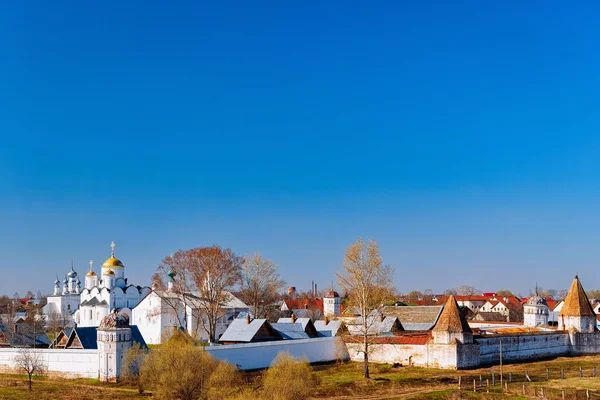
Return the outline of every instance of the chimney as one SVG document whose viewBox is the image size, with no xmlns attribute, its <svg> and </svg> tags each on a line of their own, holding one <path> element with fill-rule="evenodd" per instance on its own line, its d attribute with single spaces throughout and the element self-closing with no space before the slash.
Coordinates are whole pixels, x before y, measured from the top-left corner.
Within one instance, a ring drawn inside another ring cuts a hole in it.
<svg viewBox="0 0 600 400">
<path fill-rule="evenodd" d="M 385 317 L 383 313 L 380 313 L 379 318 L 380 322 L 383 322 Z"/>
<path fill-rule="evenodd" d="M 318 292 L 317 288 L 317 284 L 315 282 L 314 286 L 314 290 L 313 297 L 316 298 L 317 296 L 317 292 Z"/>
<path fill-rule="evenodd" d="M 251 320 L 250 322 L 250 316 L 251 315 L 247 314 L 245 319 L 246 321 L 246 325 L 250 324 Z"/>
<path fill-rule="evenodd" d="M 291 318 L 292 323 L 295 323 L 297 319 L 294 313 L 292 313 Z"/>
</svg>

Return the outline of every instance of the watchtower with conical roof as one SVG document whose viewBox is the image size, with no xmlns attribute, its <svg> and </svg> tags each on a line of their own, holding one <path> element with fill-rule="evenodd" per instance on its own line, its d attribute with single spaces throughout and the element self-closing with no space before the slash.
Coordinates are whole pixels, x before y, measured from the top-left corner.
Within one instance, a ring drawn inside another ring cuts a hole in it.
<svg viewBox="0 0 600 400">
<path fill-rule="evenodd" d="M 582 333 L 591 333 L 596 331 L 596 315 L 593 310 L 586 294 L 577 275 L 576 275 L 573 281 L 567 296 L 566 297 L 562 308 L 559 314 L 559 329 L 574 331 Z"/>
<path fill-rule="evenodd" d="M 447 300 L 435 326 L 432 331 L 434 343 L 439 344 L 448 344 L 457 342 L 457 341 L 463 344 L 469 344 L 473 343 L 473 334 L 465 318 L 460 311 L 459 307 L 453 295 L 451 295 Z"/>
</svg>

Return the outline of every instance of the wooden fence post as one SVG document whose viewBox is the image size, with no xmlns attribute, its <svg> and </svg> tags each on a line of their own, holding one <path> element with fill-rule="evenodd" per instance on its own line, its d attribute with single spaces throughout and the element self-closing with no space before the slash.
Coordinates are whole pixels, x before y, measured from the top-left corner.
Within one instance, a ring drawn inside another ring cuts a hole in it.
<svg viewBox="0 0 600 400">
<path fill-rule="evenodd" d="M 505 382 L 505 392 L 508 393 L 508 382 Z"/>
<path fill-rule="evenodd" d="M 544 398 L 544 389 L 542 386 L 541 391 L 541 397 Z"/>
<path fill-rule="evenodd" d="M 522 387 L 522 393 L 524 397 L 526 393 L 525 387 L 525 385 L 523 382 Z"/>
<path fill-rule="evenodd" d="M 593 368 L 593 377 L 596 377 L 597 369 L 597 368 L 595 365 Z"/>
<path fill-rule="evenodd" d="M 579 367 L 579 376 L 582 377 L 583 377 L 582 367 Z"/>
<path fill-rule="evenodd" d="M 565 391 L 563 388 L 562 392 L 562 396 L 561 396 L 563 400 L 565 399 Z"/>
<path fill-rule="evenodd" d="M 496 373 L 492 372 L 492 386 L 496 385 L 495 384 L 495 374 Z"/>
<path fill-rule="evenodd" d="M 476 381 L 474 377 L 473 382 L 473 391 L 476 392 Z"/>
<path fill-rule="evenodd" d="M 482 375 L 480 375 L 479 378 L 479 386 L 481 387 L 483 386 L 482 381 Z"/>
<path fill-rule="evenodd" d="M 509 378 L 508 382 L 512 382 L 512 374 L 513 373 L 509 372 Z"/>
<path fill-rule="evenodd" d="M 548 367 L 546 370 L 546 377 L 548 381 L 550 378 L 550 373 Z"/>
<path fill-rule="evenodd" d="M 561 368 L 561 379 L 565 379 L 564 376 L 564 368 Z"/>
<path fill-rule="evenodd" d="M 486 384 L 488 394 L 489 392 L 489 379 L 486 379 Z"/>
<path fill-rule="evenodd" d="M 461 389 L 461 378 L 463 377 L 459 376 L 458 379 L 458 388 L 460 392 Z"/>
</svg>

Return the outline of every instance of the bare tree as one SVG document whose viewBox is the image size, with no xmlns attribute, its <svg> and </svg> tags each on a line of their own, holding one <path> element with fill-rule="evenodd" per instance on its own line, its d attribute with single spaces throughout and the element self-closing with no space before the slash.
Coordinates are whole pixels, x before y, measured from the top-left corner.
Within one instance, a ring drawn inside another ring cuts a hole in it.
<svg viewBox="0 0 600 400">
<path fill-rule="evenodd" d="M 449 288 L 445 290 L 443 294 L 447 296 L 453 295 L 454 296 L 458 295 L 458 293 L 456 289 L 454 288 Z"/>
<path fill-rule="evenodd" d="M 144 390 L 142 376 L 143 366 L 148 354 L 148 350 L 144 348 L 138 343 L 133 343 L 132 347 L 125 353 L 123 361 L 123 376 L 126 381 L 137 386 L 139 394 L 142 394 Z"/>
<path fill-rule="evenodd" d="M 411 290 L 413 291 L 408 292 L 405 297 L 406 300 L 418 300 L 423 299 L 424 295 L 421 291 L 415 290 Z"/>
<path fill-rule="evenodd" d="M 472 286 L 471 286 L 464 284 L 465 285 L 461 285 L 456 288 L 456 291 L 458 295 L 466 296 L 470 296 L 480 294 L 481 292 L 480 290 Z"/>
<path fill-rule="evenodd" d="M 496 292 L 497 297 L 498 296 L 516 296 L 509 290 L 500 290 Z"/>
<path fill-rule="evenodd" d="M 277 271 L 278 266 L 267 259 L 263 258 L 261 254 L 257 252 L 250 256 L 244 256 L 241 272 L 241 285 L 239 293 L 241 298 L 244 302 L 252 307 L 255 318 L 261 318 L 265 316 L 270 303 L 276 300 L 279 296 L 279 291 L 284 287 L 285 283 L 280 277 Z"/>
<path fill-rule="evenodd" d="M 394 291 L 393 282 L 394 268 L 384 265 L 376 242 L 371 240 L 364 241 L 360 237 L 356 242 L 351 244 L 346 250 L 342 267 L 336 274 L 340 287 L 347 293 L 350 304 L 360 310 L 362 325 L 364 365 L 364 377 L 369 378 L 369 343 L 368 336 L 370 326 L 377 318 L 368 318 L 369 314 L 387 300 Z"/>
<path fill-rule="evenodd" d="M 14 362 L 17 368 L 24 370 L 28 376 L 28 384 L 29 390 L 32 390 L 32 376 L 36 375 L 37 376 L 42 375 L 46 372 L 46 367 L 40 352 L 34 349 L 26 348 L 21 348 L 18 352 L 14 359 Z"/>
<path fill-rule="evenodd" d="M 224 307 L 232 298 L 230 291 L 239 281 L 241 276 L 240 272 L 242 259 L 234 254 L 231 249 L 224 249 L 215 245 L 210 247 L 200 247 L 187 250 L 180 250 L 172 256 L 167 257 L 159 267 L 154 277 L 154 282 L 163 288 L 167 286 L 164 281 L 171 267 L 176 273 L 177 277 L 173 283 L 171 292 L 175 293 L 175 296 L 171 296 L 171 307 L 176 315 L 182 306 L 184 310 L 182 317 L 178 317 L 182 326 L 186 327 L 188 323 L 185 311 L 188 306 L 193 315 L 207 334 L 210 342 L 215 342 L 217 320 L 225 315 L 226 311 Z"/>
</svg>

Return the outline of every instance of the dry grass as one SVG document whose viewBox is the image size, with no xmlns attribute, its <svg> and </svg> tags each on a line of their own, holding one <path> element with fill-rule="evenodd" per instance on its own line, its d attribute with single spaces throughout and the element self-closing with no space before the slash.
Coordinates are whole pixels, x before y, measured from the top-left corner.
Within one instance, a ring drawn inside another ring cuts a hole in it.
<svg viewBox="0 0 600 400">
<path fill-rule="evenodd" d="M 148 399 L 148 396 L 139 395 L 136 388 L 119 384 L 102 383 L 92 379 L 70 379 L 48 378 L 40 378 L 34 379 L 33 390 L 29 391 L 27 385 L 27 377 L 14 375 L 0 375 L 0 399 L 45 400 L 79 399 L 84 400 L 135 399 Z"/>
<path fill-rule="evenodd" d="M 509 373 L 513 373 L 513 381 L 509 387 L 511 394 L 507 395 L 502 393 L 498 384 L 490 388 L 490 394 L 484 389 L 478 388 L 478 393 L 473 393 L 473 379 L 478 386 L 480 374 L 484 383 L 494 371 L 498 382 L 499 366 L 465 371 L 400 367 L 396 369 L 389 365 L 372 365 L 371 374 L 373 379 L 366 381 L 362 379 L 362 365 L 358 363 L 345 363 L 312 367 L 319 383 L 313 393 L 313 398 L 342 400 L 351 399 L 399 399 L 422 400 L 461 399 L 533 399 L 533 390 L 544 388 L 558 396 L 562 390 L 566 390 L 567 398 L 574 398 L 574 391 L 578 389 L 581 398 L 581 390 L 589 389 L 595 393 L 600 393 L 600 356 L 587 356 L 585 357 L 563 358 L 531 363 L 511 364 L 504 367 L 504 375 L 506 380 Z M 135 387 L 121 383 L 117 384 L 102 383 L 92 379 L 78 379 L 70 380 L 54 378 L 43 378 L 35 379 L 32 393 L 27 391 L 26 376 L 0 375 L 0 399 L 46 400 L 81 399 L 85 400 L 132 399 L 150 399 L 150 395 L 139 395 Z M 257 389 L 261 384 L 262 371 L 244 374 L 248 390 Z M 521 396 L 521 390 L 526 370 L 534 382 L 527 384 L 528 396 Z M 457 379 L 462 376 L 463 390 L 458 394 Z M 598 367 L 598 378 L 591 377 L 594 365 Z M 560 379 L 560 369 L 565 368 L 565 380 Z M 550 380 L 546 380 L 546 368 L 551 370 Z M 579 367 L 583 368 L 584 378 L 579 378 Z"/>
</svg>

